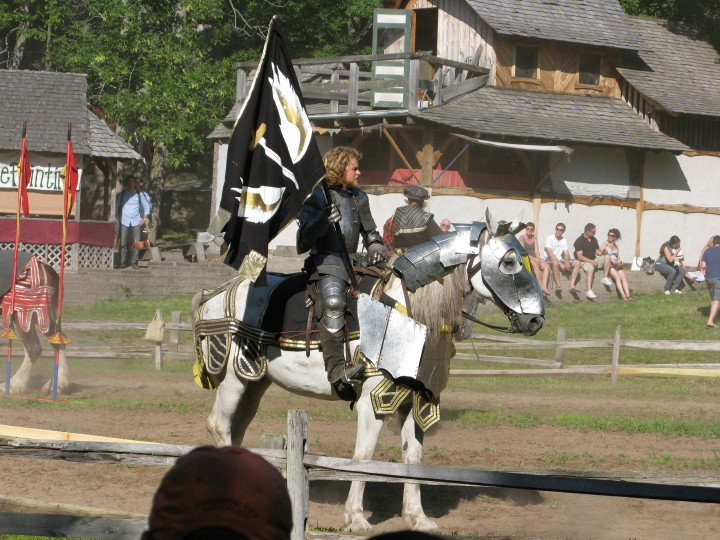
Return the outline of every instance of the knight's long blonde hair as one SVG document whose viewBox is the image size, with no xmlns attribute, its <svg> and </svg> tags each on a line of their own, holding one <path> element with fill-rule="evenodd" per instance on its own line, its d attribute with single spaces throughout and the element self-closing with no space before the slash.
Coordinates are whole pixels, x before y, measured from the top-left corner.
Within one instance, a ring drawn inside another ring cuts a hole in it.
<svg viewBox="0 0 720 540">
<path fill-rule="evenodd" d="M 326 153 L 323 160 L 326 170 L 326 178 L 329 186 L 339 185 L 343 183 L 345 169 L 349 161 L 353 158 L 357 159 L 358 161 L 362 158 L 362 154 L 355 148 L 347 146 L 339 146 L 333 148 Z"/>
</svg>

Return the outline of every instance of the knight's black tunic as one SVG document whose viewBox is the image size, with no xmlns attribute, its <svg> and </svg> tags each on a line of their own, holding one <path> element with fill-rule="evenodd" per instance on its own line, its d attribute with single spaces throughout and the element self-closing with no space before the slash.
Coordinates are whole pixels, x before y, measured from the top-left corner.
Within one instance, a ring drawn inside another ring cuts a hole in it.
<svg viewBox="0 0 720 540">
<path fill-rule="evenodd" d="M 402 252 L 415 245 L 420 244 L 429 240 L 436 235 L 443 234 L 442 230 L 433 218 L 433 214 L 425 211 L 417 204 L 409 204 L 404 206 L 397 208 L 392 218 L 392 232 L 394 243 L 394 248 Z"/>
</svg>

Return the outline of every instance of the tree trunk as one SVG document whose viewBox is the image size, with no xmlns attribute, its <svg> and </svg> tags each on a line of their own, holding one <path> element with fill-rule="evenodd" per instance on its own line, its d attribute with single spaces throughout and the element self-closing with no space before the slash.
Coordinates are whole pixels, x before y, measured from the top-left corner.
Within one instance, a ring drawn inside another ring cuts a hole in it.
<svg viewBox="0 0 720 540">
<path fill-rule="evenodd" d="M 22 61 L 24 54 L 25 47 L 27 39 L 26 37 L 29 27 L 29 7 L 26 1 L 24 2 L 21 8 L 25 16 L 18 29 L 17 30 L 17 37 L 15 41 L 15 44 L 10 54 L 10 58 L 8 68 L 17 70 L 21 68 Z"/>
<path fill-rule="evenodd" d="M 153 204 L 152 215 L 153 222 L 155 226 L 148 230 L 151 243 L 155 244 L 157 236 L 157 231 L 159 224 L 161 198 L 164 191 L 164 184 L 167 177 L 167 149 L 164 143 L 160 142 L 154 144 L 150 164 L 150 184 L 149 189 Z"/>
</svg>

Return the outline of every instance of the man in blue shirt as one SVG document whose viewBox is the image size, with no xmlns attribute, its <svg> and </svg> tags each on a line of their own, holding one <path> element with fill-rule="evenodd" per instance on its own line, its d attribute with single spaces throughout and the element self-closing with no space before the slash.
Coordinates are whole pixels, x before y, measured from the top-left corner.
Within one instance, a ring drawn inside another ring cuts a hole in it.
<svg viewBox="0 0 720 540">
<path fill-rule="evenodd" d="M 126 189 L 119 193 L 116 198 L 116 217 L 120 232 L 120 267 L 123 268 L 131 265 L 134 269 L 138 269 L 138 253 L 137 244 L 140 240 L 140 234 L 143 226 L 148 222 L 152 207 L 151 200 L 148 194 L 142 190 L 142 181 L 136 176 L 129 174 L 126 178 Z M 128 251 L 130 251 L 130 260 L 128 263 Z"/>
<path fill-rule="evenodd" d="M 720 306 L 720 235 L 715 235 L 712 241 L 713 245 L 704 251 L 701 261 L 702 268 L 705 269 L 705 273 L 706 281 L 711 298 L 710 313 L 705 327 L 714 329 L 718 328 L 714 321 Z"/>
</svg>

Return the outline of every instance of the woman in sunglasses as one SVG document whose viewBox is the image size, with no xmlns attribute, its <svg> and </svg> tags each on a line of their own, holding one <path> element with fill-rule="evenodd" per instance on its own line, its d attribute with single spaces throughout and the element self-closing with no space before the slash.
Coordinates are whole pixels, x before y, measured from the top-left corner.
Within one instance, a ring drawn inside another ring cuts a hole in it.
<svg viewBox="0 0 720 540">
<path fill-rule="evenodd" d="M 601 249 L 604 255 L 604 275 L 601 282 L 608 287 L 612 284 L 611 277 L 615 282 L 617 289 L 623 300 L 633 300 L 630 294 L 627 276 L 623 268 L 622 262 L 619 256 L 619 249 L 616 242 L 622 237 L 618 229 L 613 228 L 608 231 L 607 238 L 607 242 L 602 245 Z"/>
</svg>

